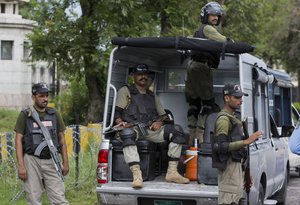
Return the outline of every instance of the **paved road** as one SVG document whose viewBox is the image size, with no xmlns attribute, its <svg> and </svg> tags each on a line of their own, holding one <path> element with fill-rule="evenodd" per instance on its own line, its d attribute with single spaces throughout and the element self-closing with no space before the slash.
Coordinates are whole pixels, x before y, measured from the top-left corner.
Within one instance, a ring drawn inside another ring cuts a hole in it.
<svg viewBox="0 0 300 205">
<path fill-rule="evenodd" d="M 289 183 L 288 188 L 287 200 L 286 205 L 300 205 L 300 179 L 299 174 L 295 172 L 291 172 L 291 175 Z"/>
</svg>

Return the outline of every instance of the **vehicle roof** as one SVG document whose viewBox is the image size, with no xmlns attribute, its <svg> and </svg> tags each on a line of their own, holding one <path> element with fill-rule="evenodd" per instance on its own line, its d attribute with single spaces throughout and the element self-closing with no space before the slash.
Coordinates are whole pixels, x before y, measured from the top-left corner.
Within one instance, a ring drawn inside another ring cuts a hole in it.
<svg viewBox="0 0 300 205">
<path fill-rule="evenodd" d="M 226 42 L 222 42 L 211 40 L 200 38 L 176 36 L 178 37 L 146 37 L 134 38 L 116 37 L 112 38 L 112 44 L 119 46 L 130 46 L 134 47 L 155 48 L 161 48 L 181 50 L 194 50 L 212 52 L 217 52 L 221 53 L 221 52 L 237 54 L 252 52 L 254 49 L 254 47 L 244 42 L 232 42 L 228 41 Z"/>
</svg>

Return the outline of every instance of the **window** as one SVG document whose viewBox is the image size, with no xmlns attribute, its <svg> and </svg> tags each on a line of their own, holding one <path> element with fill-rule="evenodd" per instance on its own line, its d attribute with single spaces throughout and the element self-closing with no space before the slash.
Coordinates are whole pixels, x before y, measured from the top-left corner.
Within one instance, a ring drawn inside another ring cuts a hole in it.
<svg viewBox="0 0 300 205">
<path fill-rule="evenodd" d="M 13 41 L 1 41 L 1 60 L 12 60 L 13 45 Z"/>
<path fill-rule="evenodd" d="M 184 91 L 185 85 L 185 73 L 186 71 L 182 69 L 168 69 L 167 72 L 167 90 L 170 91 Z"/>
<path fill-rule="evenodd" d="M 2 3 L 1 5 L 0 3 L 1 7 L 1 13 L 5 13 L 5 4 Z"/>
<path fill-rule="evenodd" d="M 16 4 L 13 4 L 13 14 L 16 14 Z"/>
</svg>

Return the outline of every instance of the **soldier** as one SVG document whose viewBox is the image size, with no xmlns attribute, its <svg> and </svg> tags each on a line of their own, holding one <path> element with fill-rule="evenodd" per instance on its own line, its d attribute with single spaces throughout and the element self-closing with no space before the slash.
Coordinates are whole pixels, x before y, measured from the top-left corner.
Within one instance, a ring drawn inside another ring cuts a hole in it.
<svg viewBox="0 0 300 205">
<path fill-rule="evenodd" d="M 224 108 L 219 113 L 215 125 L 215 134 L 212 140 L 212 148 L 213 152 L 212 159 L 212 165 L 214 168 L 218 168 L 218 187 L 219 189 L 218 204 L 239 204 L 240 200 L 243 196 L 243 188 L 244 174 L 242 168 L 242 163 L 248 155 L 245 147 L 253 142 L 264 134 L 260 131 L 255 132 L 246 139 L 243 134 L 242 122 L 236 117 L 235 112 L 242 105 L 242 97 L 249 95 L 241 91 L 240 85 L 226 84 L 223 89 Z"/>
<path fill-rule="evenodd" d="M 50 203 L 64 205 L 68 204 L 65 198 L 65 190 L 64 183 L 57 173 L 53 162 L 51 156 L 48 146 L 44 147 L 39 156 L 35 156 L 35 151 L 45 139 L 41 130 L 41 129 L 34 120 L 31 115 L 31 110 L 30 108 L 22 110 L 17 120 L 15 128 L 16 136 L 16 153 L 18 164 L 18 175 L 20 179 L 24 181 L 24 188 L 26 195 L 27 204 L 34 205 L 42 205 L 42 196 L 43 190 L 46 190 Z M 65 177 L 69 171 L 69 168 L 66 143 L 64 134 L 65 126 L 62 118 L 59 112 L 52 108 L 47 107 L 48 103 L 48 99 L 49 87 L 44 83 L 37 83 L 32 86 L 32 99 L 34 103 L 34 108 L 37 112 L 44 126 L 48 129 L 55 147 L 61 150 L 61 152 L 63 163 L 62 173 Z"/>
<path fill-rule="evenodd" d="M 219 110 L 214 101 L 213 92 L 213 76 L 212 69 L 218 67 L 220 59 L 220 53 L 198 51 L 192 51 L 191 56 L 191 60 L 188 64 L 187 70 L 186 89 L 186 97 L 189 107 L 187 115 L 190 138 L 189 139 L 189 145 L 193 143 L 195 138 L 197 138 L 201 144 L 203 141 L 204 126 L 207 115 L 212 112 L 218 112 Z M 200 16 L 201 22 L 200 28 L 195 32 L 194 37 L 208 39 L 222 42 L 226 42 L 227 38 L 219 33 L 216 28 L 220 23 L 222 16 L 224 13 L 222 8 L 218 2 L 209 2 L 201 10 Z"/>
<path fill-rule="evenodd" d="M 120 137 L 123 142 L 123 151 L 125 160 L 133 174 L 133 179 L 132 188 L 143 188 L 143 181 L 140 166 L 140 160 L 136 145 L 136 139 L 141 138 L 158 143 L 162 142 L 166 140 L 170 142 L 168 148 L 169 164 L 166 176 L 166 181 L 170 182 L 181 183 L 179 184 L 189 183 L 189 179 L 182 176 L 178 173 L 177 168 L 178 162 L 181 154 L 182 144 L 186 143 L 185 134 L 175 129 L 174 125 L 170 124 L 165 124 L 161 121 L 156 120 L 160 116 L 164 115 L 165 111 L 162 106 L 157 96 L 149 90 L 149 70 L 147 64 L 139 64 L 134 67 L 132 72 L 134 81 L 134 84 L 130 86 L 124 86 L 118 91 L 115 112 L 115 123 L 119 126 L 125 127 L 120 134 Z M 126 123 L 135 122 L 137 121 L 143 123 L 151 122 L 151 125 L 147 128 L 147 132 L 146 136 L 142 136 L 138 131 L 132 128 L 126 128 Z"/>
</svg>

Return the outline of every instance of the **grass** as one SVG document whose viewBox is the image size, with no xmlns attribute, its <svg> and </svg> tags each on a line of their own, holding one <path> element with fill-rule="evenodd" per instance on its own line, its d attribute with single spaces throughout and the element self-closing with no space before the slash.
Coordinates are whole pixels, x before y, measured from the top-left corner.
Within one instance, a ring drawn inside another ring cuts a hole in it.
<svg viewBox="0 0 300 205">
<path fill-rule="evenodd" d="M 89 153 L 83 153 L 79 155 L 79 174 L 78 180 L 76 180 L 75 173 L 75 163 L 74 156 L 69 156 L 70 164 L 70 171 L 68 175 L 65 180 L 66 193 L 66 197 L 70 205 L 98 205 L 97 201 L 96 188 L 95 170 L 96 164 L 96 155 Z M 0 172 L 0 198 L 1 204 L 6 205 L 10 204 L 21 205 L 26 205 L 26 201 L 24 192 L 18 200 L 10 200 L 17 195 L 22 192 L 23 186 L 23 182 L 17 179 L 16 165 L 15 156 L 11 156 L 6 160 L 2 162 Z M 50 205 L 47 198 L 46 193 L 43 193 L 43 204 Z"/>
<path fill-rule="evenodd" d="M 76 180 L 76 165 L 75 154 L 71 153 L 69 157 L 70 169 L 69 173 L 65 180 L 66 193 L 66 197 L 70 205 L 98 205 L 96 191 L 96 178 L 95 173 L 96 169 L 98 144 L 91 140 L 89 143 L 88 149 L 84 152 L 80 152 L 78 156 L 78 177 Z M 13 144 L 11 151 L 7 153 L 7 157 L 1 157 L 1 152 L 0 155 L 0 172 L 0 205 L 26 205 L 25 193 L 22 193 L 23 187 L 23 183 L 18 177 L 17 164 L 15 154 L 15 149 Z M 16 120 L 20 112 L 8 110 L 0 110 L 0 133 L 9 132 L 13 132 Z M 50 205 L 45 192 L 43 195 L 43 205 Z M 4 149 L 0 142 L 0 144 L 0 150 Z M 17 197 L 16 201 L 11 199 Z"/>
<path fill-rule="evenodd" d="M 18 116 L 19 115 L 19 111 L 13 110 L 8 110 L 0 109 L 0 132 L 12 132 L 14 129 L 15 124 Z"/>
</svg>

